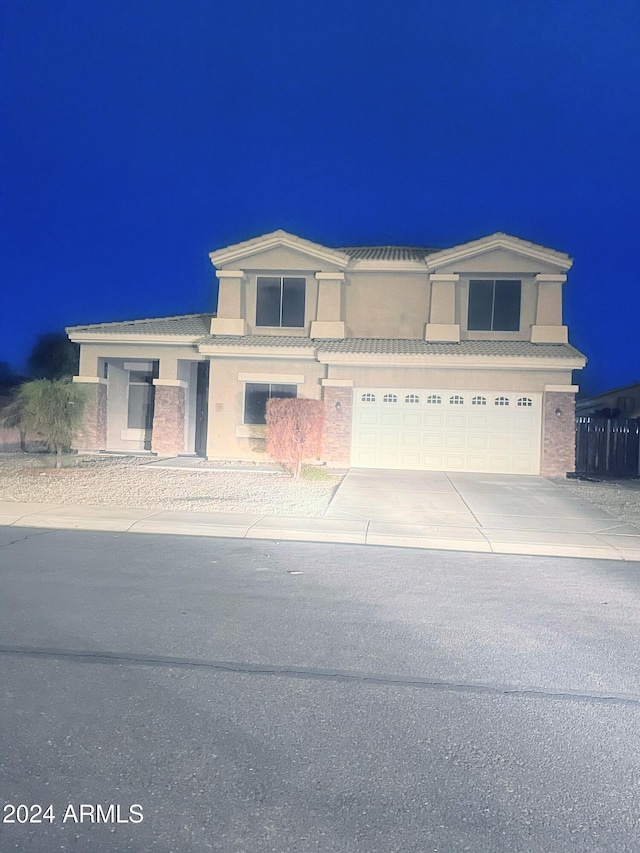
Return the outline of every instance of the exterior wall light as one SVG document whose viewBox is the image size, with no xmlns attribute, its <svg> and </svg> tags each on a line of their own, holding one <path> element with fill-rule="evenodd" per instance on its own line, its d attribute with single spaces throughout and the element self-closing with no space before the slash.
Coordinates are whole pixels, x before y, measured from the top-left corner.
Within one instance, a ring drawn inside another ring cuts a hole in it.
<svg viewBox="0 0 640 853">
<path fill-rule="evenodd" d="M 556 417 L 560 418 L 561 417 L 563 413 L 560 407 L 557 407 L 555 411 L 555 413 Z"/>
<path fill-rule="evenodd" d="M 340 401 L 338 401 L 335 403 L 335 407 L 336 411 L 341 411 L 342 406 Z"/>
</svg>

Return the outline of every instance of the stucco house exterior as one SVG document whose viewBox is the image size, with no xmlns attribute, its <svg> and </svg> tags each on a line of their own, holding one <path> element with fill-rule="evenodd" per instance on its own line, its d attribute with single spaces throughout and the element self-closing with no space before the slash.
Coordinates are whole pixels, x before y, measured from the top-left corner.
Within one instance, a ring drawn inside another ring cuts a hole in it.
<svg viewBox="0 0 640 853">
<path fill-rule="evenodd" d="M 380 468 L 560 475 L 574 470 L 574 370 L 583 368 L 587 359 L 568 343 L 568 332 L 562 318 L 562 292 L 572 261 L 567 254 L 500 233 L 445 249 L 391 246 L 329 248 L 281 230 L 211 252 L 219 283 L 218 312 L 71 327 L 66 332 L 81 348 L 78 381 L 89 387 L 89 402 L 78 450 L 149 451 L 159 455 L 198 454 L 208 458 L 256 460 L 265 451 L 265 403 L 270 396 L 296 396 L 325 401 L 324 461 L 335 465 Z"/>
</svg>

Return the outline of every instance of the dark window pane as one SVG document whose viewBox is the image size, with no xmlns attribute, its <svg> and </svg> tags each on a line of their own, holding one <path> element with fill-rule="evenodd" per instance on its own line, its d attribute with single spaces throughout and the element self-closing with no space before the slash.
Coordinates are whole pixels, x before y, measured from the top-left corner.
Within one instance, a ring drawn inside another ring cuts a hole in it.
<svg viewBox="0 0 640 853">
<path fill-rule="evenodd" d="M 128 415 L 127 427 L 131 429 L 138 429 L 151 430 L 153 421 L 153 410 L 154 386 L 147 384 L 134 384 L 129 386 Z"/>
<path fill-rule="evenodd" d="M 514 280 L 501 280 L 495 282 L 495 290 L 493 316 L 493 331 L 519 331 L 520 325 L 521 285 L 520 281 Z"/>
<path fill-rule="evenodd" d="M 138 384 L 143 383 L 152 384 L 153 380 L 153 374 L 147 371 L 130 371 L 129 376 L 129 382 Z"/>
<path fill-rule="evenodd" d="M 494 282 L 490 280 L 471 280 L 469 290 L 468 330 L 491 330 L 492 326 L 493 296 L 493 288 Z"/>
<path fill-rule="evenodd" d="M 277 398 L 297 398 L 297 385 L 273 384 L 272 383 L 270 396 Z"/>
<path fill-rule="evenodd" d="M 257 293 L 256 326 L 280 326 L 280 310 L 281 282 L 280 278 L 272 277 L 258 277 L 257 282 Z"/>
<path fill-rule="evenodd" d="M 284 277 L 283 283 L 282 327 L 304 327 L 305 302 L 305 286 L 306 282 L 304 278 Z"/>
<path fill-rule="evenodd" d="M 244 424 L 265 424 L 265 419 L 266 403 L 269 397 L 269 385 L 260 383 L 247 383 L 245 389 L 245 407 Z"/>
</svg>

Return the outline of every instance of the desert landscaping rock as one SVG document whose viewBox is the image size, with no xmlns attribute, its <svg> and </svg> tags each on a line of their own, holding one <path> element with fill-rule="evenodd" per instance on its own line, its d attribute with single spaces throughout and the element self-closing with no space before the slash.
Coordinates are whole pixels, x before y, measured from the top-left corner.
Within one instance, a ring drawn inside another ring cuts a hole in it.
<svg viewBox="0 0 640 853">
<path fill-rule="evenodd" d="M 588 501 L 618 519 L 635 526 L 640 525 L 640 480 L 634 479 L 599 482 L 588 480 L 570 480 L 553 480 L 564 487 L 575 497 Z"/>
<path fill-rule="evenodd" d="M 53 468 L 53 457 L 43 454 L 0 454 L 0 500 L 7 501 L 89 506 L 113 506 L 152 509 L 218 512 L 234 512 L 305 517 L 322 517 L 341 478 L 328 475 L 324 481 L 294 480 L 287 476 L 260 473 L 212 470 L 195 475 L 189 471 L 154 469 L 148 466 L 149 457 L 94 456 L 67 458 L 63 470 Z"/>
</svg>

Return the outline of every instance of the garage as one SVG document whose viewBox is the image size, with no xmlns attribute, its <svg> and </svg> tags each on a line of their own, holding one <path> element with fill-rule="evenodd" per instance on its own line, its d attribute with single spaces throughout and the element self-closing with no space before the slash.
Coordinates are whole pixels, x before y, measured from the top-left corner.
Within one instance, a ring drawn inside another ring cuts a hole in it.
<svg viewBox="0 0 640 853">
<path fill-rule="evenodd" d="M 498 473 L 540 474 L 540 460 L 542 395 L 529 392 L 435 389 L 354 388 L 354 398 L 351 461 L 353 467 Z"/>
</svg>

